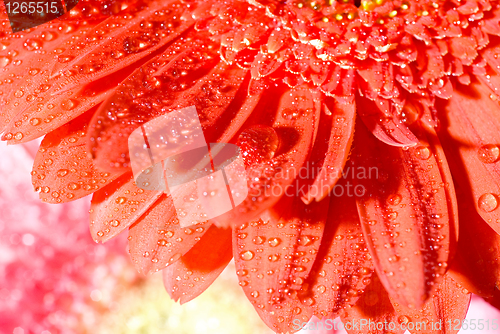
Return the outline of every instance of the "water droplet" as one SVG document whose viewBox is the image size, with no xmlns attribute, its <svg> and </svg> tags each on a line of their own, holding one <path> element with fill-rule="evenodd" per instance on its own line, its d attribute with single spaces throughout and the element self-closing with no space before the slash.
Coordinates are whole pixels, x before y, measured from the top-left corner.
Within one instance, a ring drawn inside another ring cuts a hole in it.
<svg viewBox="0 0 500 334">
<path fill-rule="evenodd" d="M 66 176 L 68 174 L 68 170 L 64 169 L 60 169 L 59 171 L 58 169 L 57 176 L 62 177 Z"/>
<path fill-rule="evenodd" d="M 118 227 L 120 224 L 121 223 L 117 220 L 114 220 L 110 222 L 110 225 L 114 227 Z"/>
<path fill-rule="evenodd" d="M 23 137 L 24 136 L 23 133 L 19 132 L 15 134 L 14 137 L 16 140 L 21 140 Z"/>
<path fill-rule="evenodd" d="M 11 60 L 9 57 L 5 56 L 0 56 L 0 68 L 4 68 L 5 67 L 9 64 L 10 64 Z"/>
<path fill-rule="evenodd" d="M 308 236 L 302 236 L 298 239 L 298 243 L 303 246 L 305 246 L 309 245 L 312 241 L 312 239 Z"/>
<path fill-rule="evenodd" d="M 63 101 L 61 105 L 62 108 L 69 111 L 70 110 L 74 109 L 77 105 L 77 101 L 73 99 L 70 99 Z"/>
<path fill-rule="evenodd" d="M 31 120 L 29 121 L 32 126 L 36 126 L 40 124 L 41 122 L 42 121 L 38 118 L 31 118 L 33 119 L 29 119 Z"/>
<path fill-rule="evenodd" d="M 498 201 L 495 195 L 490 193 L 486 193 L 481 196 L 480 197 L 478 201 L 478 205 L 480 209 L 486 212 L 490 212 L 495 210 L 498 206 Z"/>
<path fill-rule="evenodd" d="M 242 156 L 246 164 L 249 165 L 257 164 L 271 159 L 274 157 L 279 145 L 279 138 L 275 130 L 271 127 L 261 125 L 257 125 L 245 130 L 239 136 L 237 144 L 240 147 Z"/>
<path fill-rule="evenodd" d="M 245 251 L 241 253 L 240 256 L 242 260 L 249 261 L 253 259 L 254 255 L 254 253 L 250 251 Z"/>
<path fill-rule="evenodd" d="M 480 160 L 484 163 L 492 163 L 497 162 L 500 156 L 500 150 L 498 146 L 490 144 L 481 147 L 478 151 L 478 156 Z"/>
<path fill-rule="evenodd" d="M 115 202 L 118 204 L 124 204 L 127 200 L 127 198 L 123 197 L 120 197 L 116 198 Z"/>
<path fill-rule="evenodd" d="M 277 262 L 275 261 L 279 260 L 279 256 L 275 254 L 271 255 L 268 257 L 269 261 L 273 262 Z"/>
<path fill-rule="evenodd" d="M 431 152 L 428 147 L 423 146 L 419 146 L 415 148 L 415 154 L 418 159 L 425 160 L 429 159 L 431 155 Z"/>
<path fill-rule="evenodd" d="M 253 243 L 257 244 L 258 245 L 263 244 L 265 240 L 266 239 L 260 236 L 258 236 L 253 239 Z"/>
<path fill-rule="evenodd" d="M 410 319 L 406 316 L 403 315 L 403 316 L 398 317 L 398 322 L 401 324 L 405 324 L 409 323 Z"/>
<path fill-rule="evenodd" d="M 268 242 L 271 247 L 276 247 L 280 244 L 281 240 L 277 238 L 270 238 Z"/>
<path fill-rule="evenodd" d="M 58 62 L 61 63 L 67 63 L 74 59 L 74 57 L 70 56 L 63 55 L 59 55 L 58 58 Z"/>
<path fill-rule="evenodd" d="M 21 90 L 17 90 L 14 95 L 16 96 L 14 97 L 21 98 L 24 94 L 25 93 Z"/>
<path fill-rule="evenodd" d="M 50 31 L 44 31 L 41 36 L 45 41 L 50 41 L 54 40 L 57 36 L 56 34 Z"/>
<path fill-rule="evenodd" d="M 118 50 L 114 50 L 110 52 L 112 53 L 110 54 L 113 59 L 118 59 L 122 58 L 125 54 L 124 52 Z"/>
<path fill-rule="evenodd" d="M 391 205 L 397 205 L 401 202 L 402 198 L 402 196 L 398 194 L 393 194 L 388 197 L 387 202 Z"/>
<path fill-rule="evenodd" d="M 31 51 L 37 50 L 43 47 L 43 43 L 41 40 L 34 38 L 31 39 L 27 39 L 23 45 L 26 50 Z"/>
</svg>

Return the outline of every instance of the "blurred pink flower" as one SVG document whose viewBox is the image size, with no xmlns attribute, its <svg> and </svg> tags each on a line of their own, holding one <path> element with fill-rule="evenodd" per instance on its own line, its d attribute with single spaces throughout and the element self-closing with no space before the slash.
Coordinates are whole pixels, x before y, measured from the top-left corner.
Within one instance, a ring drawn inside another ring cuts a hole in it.
<svg viewBox="0 0 500 334">
<path fill-rule="evenodd" d="M 0 255 L 0 333 L 28 333 L 84 333 L 96 320 L 100 312 L 110 308 L 113 302 L 113 294 L 120 286 L 132 284 L 138 277 L 129 264 L 126 254 L 124 240 L 117 239 L 104 246 L 95 244 L 91 238 L 86 223 L 89 205 L 88 200 L 81 200 L 59 206 L 48 205 L 40 202 L 30 185 L 30 175 L 33 159 L 30 155 L 31 147 L 26 146 L 25 150 L 1 145 L 0 176 Z"/>
</svg>

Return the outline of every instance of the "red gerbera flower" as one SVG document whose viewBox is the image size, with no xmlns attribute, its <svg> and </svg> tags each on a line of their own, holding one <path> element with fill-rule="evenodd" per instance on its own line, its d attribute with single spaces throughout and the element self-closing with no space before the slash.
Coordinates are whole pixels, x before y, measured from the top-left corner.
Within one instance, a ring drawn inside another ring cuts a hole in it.
<svg viewBox="0 0 500 334">
<path fill-rule="evenodd" d="M 490 298 L 498 305 L 500 208 L 500 169 L 499 62 L 500 8 L 498 1 L 390 1 L 228 0 L 105 1 L 84 0 L 59 19 L 20 33 L 11 33 L 5 19 L 0 34 L 0 96 L 3 139 L 11 143 L 21 143 L 45 135 L 33 167 L 33 183 L 43 200 L 54 204 L 93 194 L 90 221 L 92 237 L 102 243 L 129 227 L 130 256 L 142 273 L 164 270 L 165 285 L 173 299 L 188 302 L 207 288 L 234 256 L 241 285 L 263 320 L 277 332 L 296 331 L 293 321 L 306 322 L 314 315 L 320 318 L 342 316 L 344 320 L 382 319 L 403 325 L 411 321 L 436 322 L 465 318 L 471 292 Z M 138 126 L 170 111 L 194 105 L 198 111 L 207 142 L 235 142 L 242 149 L 248 175 L 249 196 L 233 213 L 234 219 L 210 221 L 188 228 L 180 228 L 170 196 L 138 188 L 131 175 L 127 138 Z M 278 194 L 268 189 L 283 189 Z"/>
</svg>

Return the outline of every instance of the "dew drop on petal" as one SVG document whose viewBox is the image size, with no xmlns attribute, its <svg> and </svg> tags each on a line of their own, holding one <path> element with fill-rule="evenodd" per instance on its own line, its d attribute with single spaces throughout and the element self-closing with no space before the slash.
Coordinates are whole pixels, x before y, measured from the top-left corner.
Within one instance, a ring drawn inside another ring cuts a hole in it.
<svg viewBox="0 0 500 334">
<path fill-rule="evenodd" d="M 11 60 L 9 57 L 5 56 L 0 56 L 0 68 L 4 68 L 5 67 L 9 64 L 10 64 Z"/>
<path fill-rule="evenodd" d="M 243 131 L 239 136 L 237 144 L 240 147 L 242 156 L 247 165 L 251 165 L 264 162 L 273 158 L 274 157 L 279 145 L 279 138 L 276 132 L 272 127 L 260 125 L 255 125 Z"/>
<path fill-rule="evenodd" d="M 393 194 L 388 197 L 388 200 L 387 200 L 390 205 L 397 205 L 401 202 L 402 198 L 402 196 L 398 194 Z"/>
<path fill-rule="evenodd" d="M 491 144 L 490 144 L 482 146 L 478 151 L 478 154 L 479 160 L 483 162 L 484 163 L 493 163 L 497 161 L 499 159 L 500 155 L 500 151 L 499 146 Z"/>
<path fill-rule="evenodd" d="M 40 124 L 41 122 L 42 121 L 38 118 L 31 118 L 33 119 L 29 119 L 31 120 L 29 121 L 32 126 L 36 126 Z"/>
<path fill-rule="evenodd" d="M 418 146 L 420 147 L 415 148 L 415 154 L 418 159 L 425 160 L 429 159 L 431 155 L 429 148 L 422 146 Z"/>
<path fill-rule="evenodd" d="M 61 106 L 64 110 L 68 110 L 68 111 L 73 109 L 77 106 L 77 102 L 76 101 L 72 99 L 69 99 L 62 102 Z"/>
<path fill-rule="evenodd" d="M 270 238 L 268 242 L 271 247 L 276 247 L 280 244 L 281 240 L 277 238 Z"/>
<path fill-rule="evenodd" d="M 254 255 L 255 254 L 251 251 L 245 251 L 241 253 L 240 256 L 242 260 L 249 261 L 253 259 Z"/>
<path fill-rule="evenodd" d="M 115 202 L 118 204 L 122 204 L 126 202 L 128 200 L 124 197 L 120 197 L 116 198 Z"/>
<path fill-rule="evenodd" d="M 486 193 L 486 194 L 481 195 L 478 201 L 478 205 L 480 209 L 486 212 L 490 212 L 495 210 L 498 206 L 498 201 L 495 195 L 494 195 L 490 193 Z"/>
</svg>

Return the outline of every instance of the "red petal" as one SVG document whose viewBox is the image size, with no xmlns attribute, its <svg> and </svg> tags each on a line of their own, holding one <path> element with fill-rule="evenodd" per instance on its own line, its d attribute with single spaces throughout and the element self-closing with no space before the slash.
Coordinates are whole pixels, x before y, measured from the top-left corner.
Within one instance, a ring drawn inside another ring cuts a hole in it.
<svg viewBox="0 0 500 334">
<path fill-rule="evenodd" d="M 195 298 L 207 289 L 225 268 L 232 258 L 231 243 L 232 233 L 232 229 L 221 229 L 214 226 L 211 226 L 201 240 L 192 247 L 185 255 L 162 271 L 164 284 L 171 298 L 176 301 L 180 300 L 181 305 Z"/>
<path fill-rule="evenodd" d="M 406 331 L 398 327 L 407 318 L 399 317 L 391 303 L 388 295 L 377 275 L 373 275 L 371 284 L 367 286 L 361 297 L 354 306 L 347 308 L 341 318 L 345 328 L 349 334 L 387 334 L 391 333 L 396 334 L 403 333 Z M 391 323 L 395 325 L 394 330 L 385 330 L 390 328 Z M 388 324 L 377 328 L 377 323 Z"/>
<path fill-rule="evenodd" d="M 263 163 L 253 165 L 247 168 L 249 194 L 247 198 L 233 210 L 215 219 L 220 225 L 228 226 L 249 221 L 253 219 L 266 209 L 273 206 L 284 194 L 286 189 L 294 180 L 298 172 L 307 159 L 313 143 L 320 112 L 319 96 L 311 91 L 309 87 L 305 85 L 285 92 L 281 97 L 272 127 L 278 132 L 282 140 L 281 145 L 279 149 L 282 153 Z M 261 115 L 265 118 L 264 122 L 270 118 L 267 109 Z"/>
<path fill-rule="evenodd" d="M 108 169 L 122 169 L 127 168 L 129 161 L 128 143 L 126 139 L 138 126 L 170 111 L 194 105 L 197 109 L 205 134 L 205 139 L 209 142 L 220 132 L 211 128 L 231 103 L 235 97 L 247 71 L 236 66 L 230 66 L 220 61 L 216 53 L 216 45 L 209 43 L 204 40 L 193 40 L 189 43 L 182 41 L 172 46 L 161 55 L 154 58 L 148 63 L 135 71 L 129 78 L 122 83 L 114 95 L 107 99 L 100 108 L 92 121 L 92 130 L 89 134 L 90 141 L 96 164 Z M 186 51 L 179 54 L 179 48 Z"/>
<path fill-rule="evenodd" d="M 360 227 L 359 217 L 354 199 L 346 194 L 340 197 L 331 196 L 328 219 L 320 250 L 317 256 L 310 278 L 307 282 L 309 286 L 308 290 L 299 292 L 301 299 L 307 302 L 311 297 L 314 302 L 311 307 L 315 316 L 320 317 L 336 318 L 347 307 L 356 303 L 371 280 L 370 279 L 374 271 L 373 263 Z M 347 182 L 341 181 L 338 186 L 345 190 L 349 187 Z"/>
<path fill-rule="evenodd" d="M 402 121 L 400 117 L 395 110 L 395 106 L 391 101 L 383 99 L 378 99 L 374 101 L 359 96 L 356 100 L 358 105 L 358 112 L 366 127 L 380 140 L 388 145 L 401 147 L 406 146 L 413 146 L 418 143 L 418 139 L 406 126 Z"/>
<path fill-rule="evenodd" d="M 333 197 L 318 203 L 314 202 L 307 207 L 320 205 L 324 202 L 330 202 L 329 214 L 321 244 L 310 274 L 301 287 L 295 286 L 301 290 L 288 289 L 281 299 L 275 301 L 275 305 L 271 308 L 265 304 L 262 309 L 257 303 L 254 304 L 262 319 L 274 330 L 280 332 L 295 332 L 298 328 L 292 324 L 307 322 L 314 315 L 320 318 L 335 318 L 348 305 L 354 304 L 360 296 L 362 291 L 370 282 L 370 277 L 373 271 L 373 266 L 359 226 L 359 220 L 354 200 L 347 196 L 342 197 Z M 240 283 L 247 293 L 263 290 L 258 274 L 256 279 L 251 269 L 248 273 L 240 269 Z M 242 262 L 237 257 L 242 254 L 235 253 L 235 258 L 237 265 Z M 256 300 L 255 294 L 249 297 L 252 302 Z M 253 277 L 253 281 L 247 281 L 248 277 Z M 248 287 L 253 284 L 253 288 Z"/>
<path fill-rule="evenodd" d="M 161 195 L 161 192 L 144 190 L 137 187 L 130 172 L 125 174 L 111 184 L 100 190 L 94 193 L 91 204 L 90 215 L 90 231 L 93 238 L 96 242 L 105 242 L 118 234 L 135 222 L 152 204 L 156 202 Z"/>
<path fill-rule="evenodd" d="M 453 172 L 462 182 L 465 191 L 470 191 L 473 195 L 473 200 L 477 211 L 495 232 L 500 233 L 500 211 L 499 207 L 500 199 L 500 167 L 499 160 L 500 156 L 498 144 L 500 144 L 500 119 L 498 115 L 500 108 L 498 102 L 489 97 L 492 93 L 485 85 L 476 82 L 465 88 L 457 86 L 451 99 L 438 105 L 442 127 L 439 134 L 449 160 L 453 162 L 450 166 Z"/>
<path fill-rule="evenodd" d="M 115 172 L 111 173 L 100 170 L 94 166 L 91 158 L 88 153 L 85 141 L 87 126 L 93 112 L 89 112 L 50 133 L 45 137 L 35 158 L 32 175 L 32 182 L 40 197 L 44 202 L 55 203 L 67 202 L 91 194 L 117 178 L 120 174 Z"/>
<path fill-rule="evenodd" d="M 67 48 L 60 54 L 59 59 L 70 59 L 66 61 L 60 61 L 54 64 L 52 70 L 53 74 L 76 68 L 80 69 L 79 73 L 70 79 L 66 89 L 76 88 L 81 82 L 88 82 L 105 77 L 149 55 L 162 46 L 170 42 L 194 24 L 194 20 L 188 15 L 183 15 L 187 8 L 181 1 L 168 0 L 159 2 L 151 1 L 139 11 L 121 15 L 113 15 L 98 25 L 88 34 L 77 36 L 71 44 L 81 43 L 80 48 Z"/>
<path fill-rule="evenodd" d="M 352 141 L 354 136 L 355 110 L 355 103 L 349 104 L 342 104 L 336 101 L 326 100 L 332 103 L 325 103 L 323 107 L 330 110 L 333 115 L 329 121 L 331 125 L 328 129 L 330 132 L 328 142 L 323 138 L 327 138 L 320 132 L 317 138 L 310 161 L 314 163 L 319 160 L 323 159 L 319 174 L 316 178 L 306 194 L 301 198 L 305 203 L 309 203 L 313 200 L 319 201 L 323 199 L 331 190 L 341 176 L 341 172 L 349 156 Z M 327 145 L 326 152 L 320 148 Z"/>
<path fill-rule="evenodd" d="M 476 212 L 471 194 L 459 188 L 457 190 L 462 190 L 458 196 L 460 212 L 460 235 L 456 254 L 449 272 L 452 278 L 470 291 L 483 297 L 489 297 L 493 296 L 497 286 L 500 286 L 500 264 L 498 260 L 500 257 L 500 236 L 492 230 Z"/>
<path fill-rule="evenodd" d="M 442 283 L 438 286 L 431 299 L 420 309 L 416 309 L 410 310 L 402 308 L 397 304 L 393 302 L 393 305 L 397 313 L 402 315 L 398 318 L 400 322 L 415 325 L 410 333 L 435 334 L 449 334 L 458 333 L 458 329 L 462 326 L 456 324 L 462 324 L 466 316 L 470 301 L 471 295 L 469 292 L 457 283 L 447 274 Z"/>
<path fill-rule="evenodd" d="M 134 264 L 140 273 L 146 274 L 161 270 L 178 260 L 192 248 L 208 230 L 211 224 L 209 223 L 202 224 L 187 228 L 181 228 L 178 221 L 171 197 L 163 194 L 159 200 L 152 206 L 148 209 L 146 213 L 131 226 L 129 230 L 129 241 L 130 255 Z"/>
<path fill-rule="evenodd" d="M 113 65 L 116 72 L 124 66 L 121 60 L 112 59 L 104 64 L 77 64 L 69 61 L 75 57 L 75 52 L 87 62 L 89 49 L 82 52 L 82 47 L 94 44 L 89 41 L 110 41 L 102 38 L 101 33 L 121 34 L 126 38 L 131 31 L 123 31 L 123 15 L 134 16 L 140 9 L 129 2 L 120 15 L 114 15 L 102 21 L 103 15 L 94 14 L 98 10 L 94 8 L 92 17 L 85 17 L 85 24 L 81 24 L 78 16 L 69 19 L 56 20 L 42 26 L 26 34 L 18 33 L 12 35 L 9 47 L 0 53 L 0 57 L 8 57 L 10 63 L 6 66 L 9 70 L 0 75 L 0 80 L 4 81 L 2 77 L 9 75 L 9 86 L 1 104 L 11 105 L 3 116 L 2 128 L 6 132 L 1 139 L 14 143 L 26 142 L 53 130 L 62 124 L 78 116 L 104 99 L 107 92 L 126 77 L 126 73 L 120 72 L 104 80 L 96 80 L 100 77 L 94 74 L 101 68 Z M 99 55 L 105 54 L 109 57 L 110 51 L 99 50 Z M 40 64 L 49 64 L 41 68 Z M 52 69 L 62 67 L 59 71 Z M 72 66 L 81 65 L 78 69 Z"/>
<path fill-rule="evenodd" d="M 285 300 L 289 291 L 300 289 L 310 272 L 320 245 L 328 210 L 328 200 L 306 206 L 299 198 L 283 198 L 267 216 L 279 215 L 282 219 L 262 219 L 243 224 L 241 227 L 234 229 L 233 240 L 236 267 L 238 271 L 241 286 L 256 309 L 272 328 L 279 331 L 284 330 L 282 326 L 288 326 L 286 322 L 271 324 L 277 320 L 268 316 L 281 307 L 280 301 Z"/>
<path fill-rule="evenodd" d="M 356 133 L 355 160 L 357 164 L 357 170 L 352 170 L 357 186 L 362 187 L 364 195 L 357 198 L 358 208 L 361 217 L 363 230 L 371 253 L 374 259 L 377 272 L 384 286 L 392 297 L 399 303 L 419 307 L 430 297 L 433 287 L 444 274 L 450 250 L 450 242 L 455 242 L 454 229 L 449 227 L 454 222 L 455 214 L 449 211 L 448 186 L 443 181 L 440 165 L 436 160 L 441 157 L 435 153 L 437 149 L 424 140 L 425 134 L 419 135 L 422 139 L 417 147 L 403 149 L 385 145 L 372 137 L 361 125 Z"/>
</svg>

